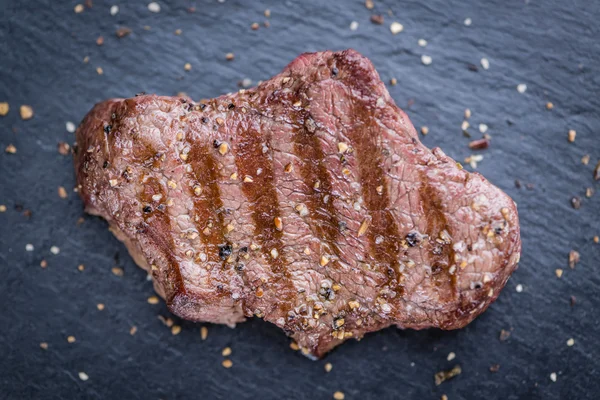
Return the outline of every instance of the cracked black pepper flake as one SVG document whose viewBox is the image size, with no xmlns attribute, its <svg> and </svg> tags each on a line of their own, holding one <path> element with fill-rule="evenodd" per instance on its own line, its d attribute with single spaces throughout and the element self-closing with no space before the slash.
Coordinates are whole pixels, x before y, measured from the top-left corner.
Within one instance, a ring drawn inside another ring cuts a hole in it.
<svg viewBox="0 0 600 400">
<path fill-rule="evenodd" d="M 219 256 L 222 260 L 226 260 L 231 254 L 232 252 L 232 246 L 229 244 L 225 244 L 227 245 L 220 245 L 219 248 Z"/>
</svg>

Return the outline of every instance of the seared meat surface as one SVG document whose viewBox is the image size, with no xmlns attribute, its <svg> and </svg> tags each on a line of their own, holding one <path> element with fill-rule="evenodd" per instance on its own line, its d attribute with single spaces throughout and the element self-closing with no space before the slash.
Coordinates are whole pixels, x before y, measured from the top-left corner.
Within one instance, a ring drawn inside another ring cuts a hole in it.
<svg viewBox="0 0 600 400">
<path fill-rule="evenodd" d="M 517 265 L 521 247 L 516 206 L 508 196 L 477 173 L 468 173 L 439 149 L 424 148 L 406 114 L 395 105 L 370 61 L 353 50 L 302 54 L 278 75 L 255 88 L 196 103 L 187 99 L 149 95 L 105 101 L 93 107 L 78 129 L 75 162 L 79 191 L 89 213 L 104 217 L 117 237 L 124 242 L 137 263 L 152 275 L 156 291 L 164 298 L 172 312 L 189 320 L 233 324 L 255 315 L 277 325 L 296 340 L 305 353 L 319 357 L 342 342 L 392 325 L 417 329 L 432 327 L 453 329 L 465 326 L 493 302 Z"/>
</svg>

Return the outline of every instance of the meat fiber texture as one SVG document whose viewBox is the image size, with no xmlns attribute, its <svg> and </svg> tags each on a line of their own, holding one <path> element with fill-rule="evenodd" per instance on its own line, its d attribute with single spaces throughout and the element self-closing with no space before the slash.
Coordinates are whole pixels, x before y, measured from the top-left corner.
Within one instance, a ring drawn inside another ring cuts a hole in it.
<svg viewBox="0 0 600 400">
<path fill-rule="evenodd" d="M 105 217 L 115 235 L 124 242 L 136 262 L 152 276 L 155 288 L 173 313 L 185 319 L 233 325 L 255 315 L 278 326 L 294 339 L 306 355 L 319 357 L 349 338 L 360 339 L 364 334 L 394 325 L 400 328 L 462 328 L 494 302 L 519 261 L 521 246 L 516 203 L 479 174 L 467 172 L 438 148 L 431 150 L 422 145 L 408 117 L 394 103 L 370 61 L 353 50 L 301 54 L 278 75 L 254 88 L 196 103 L 184 98 L 145 95 L 99 103 L 89 112 L 78 129 L 75 162 L 79 191 L 88 213 Z"/>
</svg>

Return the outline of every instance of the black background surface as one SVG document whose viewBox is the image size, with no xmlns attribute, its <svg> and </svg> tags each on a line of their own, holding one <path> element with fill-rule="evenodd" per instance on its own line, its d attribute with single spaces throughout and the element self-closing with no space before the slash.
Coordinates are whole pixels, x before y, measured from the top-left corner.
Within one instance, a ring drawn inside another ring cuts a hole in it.
<svg viewBox="0 0 600 400">
<path fill-rule="evenodd" d="M 600 5 L 597 1 L 517 0 L 473 1 L 375 1 L 375 10 L 367 10 L 361 1 L 164 1 L 160 13 L 149 13 L 146 1 L 93 0 L 93 7 L 75 15 L 72 1 L 4 1 L 0 1 L 0 102 L 9 101 L 12 110 L 0 120 L 0 148 L 15 144 L 17 154 L 0 153 L 0 202 L 9 209 L 0 216 L 0 398 L 214 399 L 329 399 L 339 389 L 350 399 L 439 399 L 443 393 L 451 399 L 596 399 L 600 392 L 600 246 L 591 240 L 600 233 L 600 193 L 589 199 L 584 196 L 586 186 L 600 190 L 592 172 L 600 156 Z M 156 316 L 170 316 L 164 304 L 151 305 L 145 300 L 153 294 L 152 285 L 100 219 L 86 216 L 83 225 L 75 222 L 83 215 L 81 202 L 72 189 L 75 183 L 71 157 L 57 153 L 58 141 L 73 142 L 74 136 L 65 129 L 66 120 L 77 124 L 94 103 L 110 97 L 129 97 L 141 91 L 169 95 L 184 91 L 196 100 L 238 90 L 237 82 L 245 78 L 255 81 L 269 78 L 302 52 L 353 47 L 371 59 L 386 83 L 394 76 L 399 84 L 388 87 L 397 104 L 406 111 L 417 128 L 427 124 L 430 132 L 423 140 L 427 146 L 438 146 L 460 162 L 471 153 L 460 129 L 465 107 L 473 111 L 471 134 L 478 139 L 478 123 L 488 124 L 492 142 L 477 170 L 518 202 L 522 229 L 523 251 L 520 266 L 495 304 L 473 323 L 461 331 L 402 331 L 391 328 L 345 344 L 317 363 L 288 348 L 289 341 L 279 329 L 256 319 L 232 328 L 210 325 L 207 341 L 200 340 L 200 325 L 175 319 L 183 330 L 175 337 Z M 433 373 L 460 363 L 462 374 L 436 388 Z M 22 103 L 33 106 L 35 118 L 22 122 L 17 110 Z M 232 347 L 232 369 L 222 368 L 221 348 Z M 567 266 L 570 249 L 581 252 L 581 261 L 573 271 Z M 250 29 L 252 22 L 264 22 L 266 8 L 271 9 L 270 28 Z M 404 32 L 392 36 L 388 27 L 393 20 L 404 24 Z M 114 33 L 119 26 L 131 27 L 133 34 L 119 40 Z M 385 15 L 385 25 L 372 25 L 368 17 L 375 13 Z M 575 195 L 583 198 L 580 210 L 573 209 L 569 201 Z M 501 328 L 513 332 L 507 341 L 498 340 Z M 578 130 L 575 143 L 567 142 L 568 129 Z M 116 264 L 125 270 L 123 278 L 110 273 Z M 59 185 L 68 188 L 68 199 L 57 196 Z M 490 70 L 479 67 L 482 56 L 490 59 Z M 430 66 L 421 64 L 422 53 L 434 58 Z M 108 13 L 112 4 L 121 6 L 116 17 Z M 515 90 L 518 83 L 528 84 L 525 94 Z M 588 166 L 579 161 L 584 154 L 592 155 Z M 429 40 L 426 48 L 416 45 L 419 37 Z M 89 381 L 80 381 L 78 371 L 86 371 Z M 356 32 L 348 29 L 352 20 L 360 23 Z M 331 373 L 323 371 L 326 361 L 334 364 Z M 565 270 L 561 280 L 554 275 L 557 267 Z M 100 34 L 106 40 L 102 47 L 94 43 Z M 59 255 L 50 254 L 51 245 L 60 247 Z M 235 61 L 224 60 L 227 52 L 235 53 Z M 453 362 L 445 360 L 449 352 L 457 353 Z M 498 373 L 489 372 L 492 364 L 500 364 Z M 544 106 L 549 100 L 556 106 L 550 112 Z M 33 212 L 28 219 L 18 205 Z M 105 311 L 97 311 L 96 303 L 105 303 Z M 185 62 L 193 64 L 190 72 L 183 71 Z M 40 348 L 40 341 L 50 344 L 46 352 Z M 24 249 L 29 242 L 36 248 L 30 253 Z M 576 339 L 573 348 L 565 344 L 569 338 Z M 66 343 L 69 335 L 76 336 L 76 343 Z M 46 259 L 49 267 L 41 269 L 40 260 Z"/>
</svg>

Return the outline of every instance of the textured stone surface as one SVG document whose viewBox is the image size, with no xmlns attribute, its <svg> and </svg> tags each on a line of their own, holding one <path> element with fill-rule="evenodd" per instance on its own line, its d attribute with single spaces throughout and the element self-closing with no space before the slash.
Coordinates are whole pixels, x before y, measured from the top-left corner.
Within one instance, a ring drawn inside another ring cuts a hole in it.
<svg viewBox="0 0 600 400">
<path fill-rule="evenodd" d="M 600 188 L 593 180 L 593 169 L 600 156 L 600 78 L 597 19 L 600 7 L 592 2 L 449 2 L 441 1 L 375 2 L 375 10 L 367 10 L 361 1 L 321 5 L 316 2 L 197 2 L 195 14 L 186 10 L 192 3 L 160 2 L 161 12 L 150 13 L 144 0 L 122 3 L 116 17 L 109 14 L 112 3 L 96 0 L 92 8 L 76 15 L 71 2 L 3 2 L 0 6 L 0 102 L 10 102 L 9 114 L 0 118 L 0 202 L 9 209 L 0 215 L 0 304 L 0 351 L 0 389 L 6 398 L 257 398 L 328 399 L 339 389 L 350 399 L 387 398 L 438 398 L 445 393 L 451 399 L 484 398 L 593 398 L 598 391 L 599 274 L 600 245 L 592 243 L 592 236 L 599 235 L 600 195 L 585 198 L 585 187 Z M 388 330 L 369 335 L 360 343 L 350 342 L 316 363 L 287 348 L 287 340 L 273 325 L 252 320 L 233 329 L 210 325 L 207 341 L 200 340 L 200 325 L 176 320 L 183 330 L 175 337 L 156 316 L 169 316 L 163 303 L 151 305 L 145 300 L 153 294 L 152 288 L 101 219 L 87 217 L 79 227 L 76 220 L 83 215 L 81 202 L 71 189 L 75 183 L 71 158 L 58 154 L 58 142 L 73 142 L 64 122 L 80 120 L 96 101 L 142 92 L 173 95 L 184 89 L 194 100 L 237 90 L 237 81 L 268 79 L 301 52 L 353 47 L 372 60 L 383 80 L 398 79 L 389 92 L 417 127 L 429 126 L 424 145 L 440 147 L 458 161 L 473 153 L 460 129 L 465 107 L 472 110 L 470 133 L 479 139 L 478 124 L 488 124 L 492 141 L 477 169 L 518 202 L 524 251 L 519 268 L 496 303 L 475 322 L 459 332 Z M 462 374 L 436 387 L 432 375 L 460 363 Z M 271 9 L 270 27 L 251 31 L 252 22 L 263 23 L 265 8 Z M 33 107 L 34 118 L 22 122 L 18 110 L 23 103 Z M 233 368 L 223 369 L 221 350 L 230 345 Z M 568 267 L 568 253 L 575 248 L 582 256 L 574 271 Z M 404 31 L 392 36 L 388 25 L 395 20 L 404 25 Z M 123 25 L 133 30 L 129 36 L 118 39 L 114 32 Z M 370 23 L 370 14 L 384 14 L 384 26 Z M 569 128 L 578 131 L 574 144 L 566 141 Z M 581 209 L 571 208 L 571 197 L 581 196 Z M 58 186 L 67 187 L 68 199 L 58 197 Z M 512 331 L 508 340 L 499 341 L 501 329 Z M 482 56 L 490 60 L 489 71 L 479 66 Z M 422 54 L 432 56 L 432 65 L 422 65 Z M 117 265 L 125 271 L 121 278 L 110 272 Z M 3 152 L 11 142 L 17 149 L 16 155 Z M 592 157 L 587 167 L 579 161 L 585 153 Z M 418 38 L 428 39 L 427 48 L 418 47 Z M 28 219 L 16 204 L 33 211 Z M 227 52 L 235 52 L 235 61 L 224 60 Z M 334 364 L 331 373 L 323 371 L 325 362 Z M 516 90 L 519 83 L 528 84 L 524 94 Z M 52 245 L 61 247 L 58 256 L 49 252 Z M 498 373 L 488 371 L 493 364 L 501 364 Z M 560 280 L 555 275 L 557 267 L 565 270 Z M 349 30 L 352 20 L 360 23 L 355 31 Z M 104 36 L 104 45 L 96 46 L 97 36 Z M 49 263 L 45 270 L 38 265 L 43 258 Z M 573 348 L 565 344 L 570 337 L 576 339 Z M 478 72 L 470 71 L 468 64 L 479 65 Z M 24 250 L 28 243 L 35 245 L 32 253 Z M 104 311 L 97 311 L 96 303 L 105 303 Z M 445 359 L 450 352 L 457 353 L 453 361 Z M 50 344 L 47 350 L 40 349 L 40 341 Z M 574 307 L 569 304 L 571 295 L 578 299 Z M 76 343 L 66 342 L 69 335 L 76 336 Z M 80 370 L 90 377 L 82 382 Z M 545 110 L 549 100 L 555 109 Z"/>
</svg>

